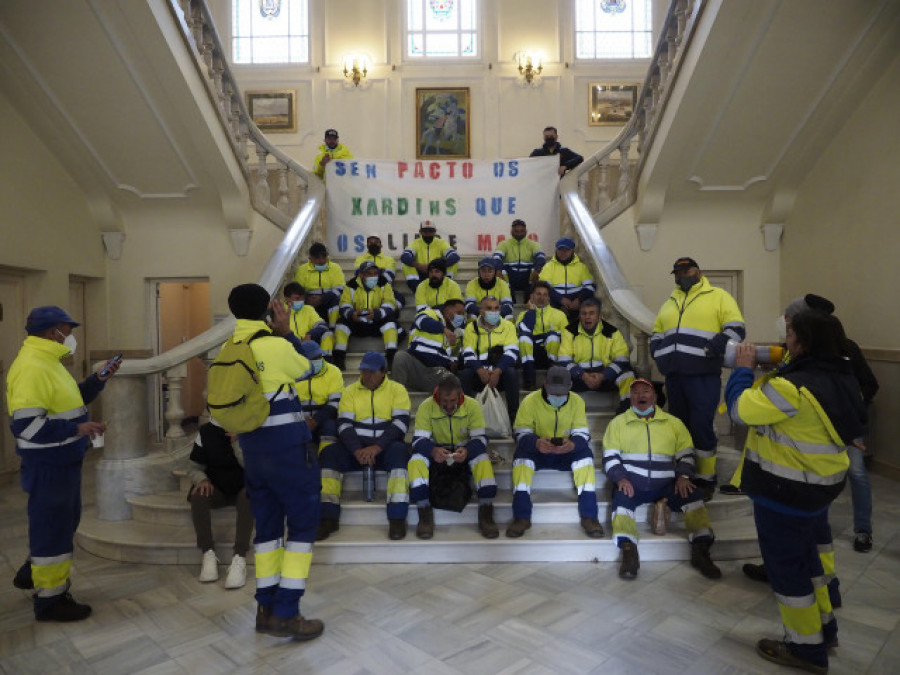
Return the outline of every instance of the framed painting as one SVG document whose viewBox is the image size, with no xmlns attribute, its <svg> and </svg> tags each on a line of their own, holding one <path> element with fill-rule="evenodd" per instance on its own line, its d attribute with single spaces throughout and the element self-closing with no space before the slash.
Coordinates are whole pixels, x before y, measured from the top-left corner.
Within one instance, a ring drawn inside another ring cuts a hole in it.
<svg viewBox="0 0 900 675">
<path fill-rule="evenodd" d="M 591 83 L 589 94 L 589 126 L 625 125 L 631 118 L 636 105 L 638 85 L 630 85 Z"/>
<path fill-rule="evenodd" d="M 469 88 L 416 88 L 416 158 L 422 159 L 470 158 L 470 128 L 468 119 L 470 115 L 470 99 Z"/>
<path fill-rule="evenodd" d="M 269 133 L 291 133 L 297 131 L 296 90 L 280 90 L 278 91 L 249 91 L 245 93 L 246 103 L 249 115 L 253 121 L 261 131 Z"/>
</svg>

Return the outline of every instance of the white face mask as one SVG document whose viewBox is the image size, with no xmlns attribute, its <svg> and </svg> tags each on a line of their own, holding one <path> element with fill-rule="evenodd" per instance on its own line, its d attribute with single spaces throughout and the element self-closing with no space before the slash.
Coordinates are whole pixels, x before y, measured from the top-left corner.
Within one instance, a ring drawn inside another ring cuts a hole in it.
<svg viewBox="0 0 900 675">
<path fill-rule="evenodd" d="M 64 337 L 63 345 L 69 349 L 72 355 L 76 352 L 77 345 L 77 341 L 73 333 L 67 336 L 57 329 L 57 331 L 60 335 Z"/>
<path fill-rule="evenodd" d="M 777 336 L 780 341 L 784 342 L 786 338 L 786 320 L 784 315 L 780 315 L 775 321 L 776 332 Z"/>
</svg>

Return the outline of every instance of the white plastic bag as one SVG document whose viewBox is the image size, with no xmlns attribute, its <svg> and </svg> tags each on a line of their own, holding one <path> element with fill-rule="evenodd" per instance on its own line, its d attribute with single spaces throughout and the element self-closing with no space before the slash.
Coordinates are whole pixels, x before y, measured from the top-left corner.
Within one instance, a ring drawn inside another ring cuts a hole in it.
<svg viewBox="0 0 900 675">
<path fill-rule="evenodd" d="M 513 432 L 510 422 L 506 403 L 497 390 L 486 385 L 482 392 L 478 394 L 477 399 L 482 408 L 482 412 L 484 417 L 487 436 L 492 438 L 511 437 Z"/>
</svg>

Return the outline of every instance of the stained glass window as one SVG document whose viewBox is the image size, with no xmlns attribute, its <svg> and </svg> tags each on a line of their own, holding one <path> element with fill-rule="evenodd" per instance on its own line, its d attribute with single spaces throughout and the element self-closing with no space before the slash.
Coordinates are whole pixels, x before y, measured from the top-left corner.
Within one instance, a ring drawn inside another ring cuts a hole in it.
<svg viewBox="0 0 900 675">
<path fill-rule="evenodd" d="M 575 38 L 576 44 L 576 59 L 629 59 L 648 58 L 652 55 L 653 45 L 651 0 L 576 0 Z"/>
<path fill-rule="evenodd" d="M 407 0 L 407 56 L 414 58 L 430 58 L 473 57 L 478 56 L 478 33 L 477 8 L 478 0 Z"/>
<path fill-rule="evenodd" d="M 309 63 L 309 21 L 308 0 L 232 0 L 232 50 L 234 63 Z"/>
</svg>

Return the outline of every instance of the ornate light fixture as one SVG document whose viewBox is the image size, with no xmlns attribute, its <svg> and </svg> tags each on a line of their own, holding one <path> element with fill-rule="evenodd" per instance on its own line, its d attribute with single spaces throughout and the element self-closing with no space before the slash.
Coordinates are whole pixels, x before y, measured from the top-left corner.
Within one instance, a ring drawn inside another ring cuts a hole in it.
<svg viewBox="0 0 900 675">
<path fill-rule="evenodd" d="M 513 55 L 516 62 L 519 74 L 519 84 L 524 87 L 538 87 L 541 83 L 541 75 L 543 68 L 543 56 L 539 54 L 533 54 L 527 51 L 520 51 Z"/>
<path fill-rule="evenodd" d="M 367 55 L 363 54 L 352 54 L 344 57 L 343 62 L 343 74 L 346 79 L 346 85 L 361 88 L 366 88 L 369 63 L 369 59 Z"/>
</svg>

